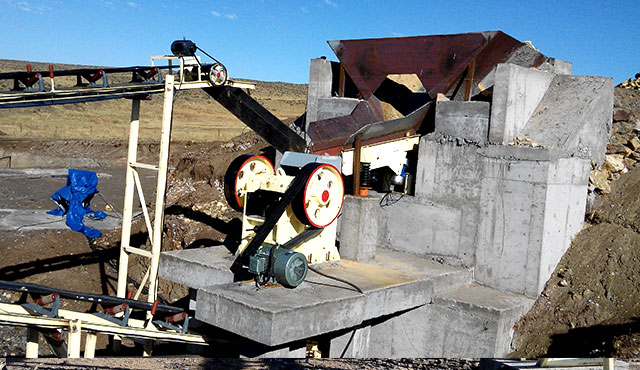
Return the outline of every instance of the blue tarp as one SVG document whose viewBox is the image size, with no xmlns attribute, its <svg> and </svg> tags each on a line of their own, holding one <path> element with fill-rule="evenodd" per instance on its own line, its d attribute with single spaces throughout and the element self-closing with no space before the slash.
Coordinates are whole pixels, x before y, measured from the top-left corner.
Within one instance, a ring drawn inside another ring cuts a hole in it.
<svg viewBox="0 0 640 370">
<path fill-rule="evenodd" d="M 107 216 L 104 212 L 92 210 L 89 204 L 94 195 L 98 192 L 97 188 L 98 178 L 96 172 L 73 169 L 68 169 L 67 184 L 52 195 L 52 199 L 58 204 L 58 208 L 47 212 L 49 214 L 60 216 L 66 215 L 66 225 L 75 231 L 81 232 L 90 239 L 101 237 L 101 231 L 83 225 L 83 218 L 86 216 L 96 219 L 103 219 Z"/>
</svg>

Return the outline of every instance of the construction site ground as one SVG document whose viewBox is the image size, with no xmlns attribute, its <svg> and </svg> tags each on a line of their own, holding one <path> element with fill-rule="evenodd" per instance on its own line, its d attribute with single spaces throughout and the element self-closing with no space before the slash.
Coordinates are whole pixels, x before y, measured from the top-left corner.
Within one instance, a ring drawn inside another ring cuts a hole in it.
<svg viewBox="0 0 640 370">
<path fill-rule="evenodd" d="M 512 356 L 531 357 L 550 355 L 565 357 L 595 356 L 640 357 L 640 168 L 640 164 L 628 162 L 628 171 L 612 182 L 611 194 L 597 194 L 597 209 L 590 214 L 582 232 L 578 234 L 530 312 L 516 325 L 517 350 Z M 223 193 L 223 176 L 231 160 L 243 153 L 259 153 L 267 144 L 254 133 L 245 130 L 240 136 L 221 141 L 203 140 L 172 142 L 166 206 L 164 250 L 199 248 L 224 244 L 238 227 L 238 214 L 227 206 Z M 0 279 L 35 283 L 57 288 L 115 295 L 120 229 L 105 232 L 103 236 L 91 243 L 81 234 L 65 228 L 51 229 L 42 224 L 42 229 L 28 230 L 21 228 L 0 231 Z M 28 153 L 36 168 L 52 157 L 69 160 L 69 168 L 80 158 L 93 158 L 98 165 L 88 169 L 112 176 L 100 178 L 98 187 L 103 197 L 92 200 L 93 209 L 104 210 L 109 202 L 120 213 L 123 202 L 125 165 L 127 142 L 122 136 L 101 140 L 65 138 L 58 130 L 55 138 L 25 138 L 15 134 L 0 136 L 0 151 L 18 154 Z M 242 360 L 219 363 L 198 359 L 165 360 L 148 368 L 219 368 L 273 369 L 286 368 L 425 368 L 433 365 L 437 367 L 474 368 L 478 362 L 437 363 L 420 360 L 381 360 L 317 362 L 313 360 L 292 363 L 255 360 Z M 64 184 L 64 177 L 35 176 L 19 179 L 1 179 L 0 208 L 45 210 L 55 208 L 49 196 Z M 624 136 L 627 140 L 638 133 L 635 126 L 640 118 L 640 91 L 616 89 L 616 105 L 629 110 L 632 116 L 615 124 L 614 135 Z M 0 357 L 24 358 L 26 329 L 0 326 Z M 304 88 L 291 87 L 284 87 L 275 114 L 289 122 L 304 111 Z M 186 304 L 187 288 L 161 281 L 159 293 L 165 301 L 177 305 Z M 119 103 L 100 103 L 101 109 L 82 103 L 84 122 L 98 121 L 100 109 L 127 110 L 127 104 Z M 159 146 L 146 137 L 139 149 L 140 161 L 154 163 Z M 137 217 L 132 234 L 132 246 L 149 247 L 142 219 Z M 38 109 L 3 111 L 4 120 L 19 120 L 32 114 L 43 117 L 46 108 Z M 146 261 L 133 259 L 131 266 L 132 290 L 146 270 Z M 144 369 L 143 364 L 122 358 L 122 362 L 109 362 L 111 368 Z M 145 178 L 147 203 L 153 203 L 154 177 Z M 63 301 L 62 308 L 86 310 L 91 307 L 88 303 Z M 0 290 L 0 302 L 18 301 L 19 293 Z M 105 338 L 99 340 L 97 355 L 111 355 Z M 125 342 L 125 354 L 138 356 L 142 351 L 130 342 Z M 155 355 L 178 355 L 168 346 L 157 349 Z M 13 366 L 9 360 L 9 368 L 26 368 L 27 360 L 19 360 Z M 72 361 L 53 365 L 41 364 L 39 368 L 52 368 L 61 365 L 77 366 Z M 41 345 L 41 356 L 52 356 L 46 345 Z M 193 100 L 185 99 L 195 107 L 203 96 L 194 96 Z M 207 355 L 227 357 L 214 348 Z M 61 115 L 67 107 L 56 107 Z M 31 125 L 33 132 L 43 132 Z M 70 108 L 75 114 L 81 108 Z"/>
</svg>

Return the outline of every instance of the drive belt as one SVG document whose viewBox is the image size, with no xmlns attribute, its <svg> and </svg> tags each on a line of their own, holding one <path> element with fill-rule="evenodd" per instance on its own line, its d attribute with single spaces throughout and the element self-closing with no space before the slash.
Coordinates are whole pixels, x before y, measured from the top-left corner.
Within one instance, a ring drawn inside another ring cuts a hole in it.
<svg viewBox="0 0 640 370">
<path fill-rule="evenodd" d="M 324 165 L 321 163 L 309 163 L 303 167 L 295 178 L 291 182 L 286 190 L 275 205 L 271 207 L 268 215 L 266 215 L 265 222 L 257 228 L 255 235 L 246 248 L 242 253 L 240 257 L 244 259 L 256 253 L 263 243 L 266 238 L 273 229 L 282 215 L 293 201 L 298 193 L 304 190 L 307 184 L 309 178 L 318 167 Z"/>
</svg>

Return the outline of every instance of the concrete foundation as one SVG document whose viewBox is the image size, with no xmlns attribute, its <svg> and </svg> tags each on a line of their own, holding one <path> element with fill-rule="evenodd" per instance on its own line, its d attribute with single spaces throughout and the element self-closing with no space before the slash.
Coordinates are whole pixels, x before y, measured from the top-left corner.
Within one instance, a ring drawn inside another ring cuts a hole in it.
<svg viewBox="0 0 640 370">
<path fill-rule="evenodd" d="M 371 326 L 364 326 L 347 330 L 344 334 L 336 336 L 330 340 L 329 357 L 334 358 L 360 358 L 373 357 L 370 353 L 370 340 Z"/>
<path fill-rule="evenodd" d="M 390 251 L 379 251 L 378 255 L 382 257 L 382 262 L 366 264 L 343 260 L 338 264 L 323 267 L 324 273 L 347 280 L 357 285 L 363 290 L 364 295 L 345 284 L 310 273 L 303 284 L 293 290 L 279 287 L 258 290 L 251 281 L 202 287 L 198 291 L 196 318 L 215 326 L 269 346 L 275 346 L 360 325 L 365 321 L 427 304 L 435 292 L 451 289 L 468 283 L 471 278 L 470 270 L 446 266 L 427 260 Z"/>
<path fill-rule="evenodd" d="M 436 294 L 429 304 L 393 317 L 387 318 L 383 321 L 372 326 L 369 354 L 376 357 L 456 357 L 462 354 L 471 357 L 494 356 L 504 356 L 511 350 L 512 326 L 532 305 L 534 300 L 474 284 L 465 286 Z"/>
<path fill-rule="evenodd" d="M 339 251 L 342 258 L 360 262 L 369 262 L 375 260 L 377 241 L 378 224 L 380 208 L 379 205 L 379 199 L 375 197 L 357 197 L 346 195 L 341 216 L 338 221 L 340 226 L 340 240 L 341 242 Z"/>
</svg>

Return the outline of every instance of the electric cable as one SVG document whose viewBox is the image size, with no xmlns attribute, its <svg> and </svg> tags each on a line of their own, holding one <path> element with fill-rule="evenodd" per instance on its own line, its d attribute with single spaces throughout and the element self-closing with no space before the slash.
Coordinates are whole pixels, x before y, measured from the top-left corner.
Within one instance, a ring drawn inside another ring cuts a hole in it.
<svg viewBox="0 0 640 370">
<path fill-rule="evenodd" d="M 329 275 L 318 270 L 308 265 L 308 269 L 313 272 L 324 277 L 341 282 L 350 286 L 357 290 L 359 293 L 364 294 L 364 292 L 355 284 L 343 279 L 333 276 Z"/>
<path fill-rule="evenodd" d="M 381 199 L 379 203 L 381 208 L 387 207 L 392 205 L 398 202 L 403 198 L 405 194 L 404 193 L 399 196 L 399 197 L 394 199 L 392 195 L 394 193 L 392 192 L 387 192 Z"/>
<path fill-rule="evenodd" d="M 117 211 L 113 204 L 108 201 L 101 193 L 97 193 L 98 197 L 102 199 L 104 203 L 110 207 L 115 212 L 118 217 L 118 218 L 122 219 L 122 217 L 121 213 Z"/>
<path fill-rule="evenodd" d="M 64 221 L 64 219 L 58 219 L 60 220 L 48 221 L 39 223 L 24 225 L 22 225 L 14 229 L 14 231 L 17 231 L 21 229 L 34 226 L 38 226 L 56 223 L 59 222 Z"/>
</svg>

